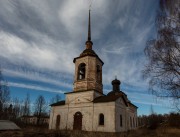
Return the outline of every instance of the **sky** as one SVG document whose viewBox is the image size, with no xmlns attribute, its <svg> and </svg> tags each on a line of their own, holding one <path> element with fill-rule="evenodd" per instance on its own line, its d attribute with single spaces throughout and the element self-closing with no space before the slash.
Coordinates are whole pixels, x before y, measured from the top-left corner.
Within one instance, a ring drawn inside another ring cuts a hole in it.
<svg viewBox="0 0 180 137">
<path fill-rule="evenodd" d="M 0 63 L 3 76 L 8 82 L 10 89 L 12 98 L 17 97 L 21 99 L 25 98 L 26 94 L 29 93 L 32 102 L 36 99 L 38 95 L 43 95 L 48 101 L 58 93 L 63 101 L 65 92 L 72 92 L 73 88 L 74 75 L 75 67 L 73 61 L 74 58 L 79 56 L 81 52 L 85 49 L 85 43 L 87 39 L 88 23 L 88 11 L 91 3 L 91 36 L 93 43 L 93 49 L 104 62 L 103 71 L 103 91 L 105 95 L 112 90 L 111 82 L 116 76 L 121 82 L 121 90 L 127 94 L 130 101 L 138 107 L 138 115 L 146 114 L 150 113 L 151 104 L 153 106 L 154 112 L 162 114 L 172 111 L 171 103 L 166 100 L 159 99 L 149 93 L 148 88 L 148 80 L 142 78 L 142 71 L 148 59 L 144 56 L 144 50 L 147 41 L 156 38 L 155 18 L 158 10 L 159 0 L 75 0 L 0 0 Z"/>
</svg>

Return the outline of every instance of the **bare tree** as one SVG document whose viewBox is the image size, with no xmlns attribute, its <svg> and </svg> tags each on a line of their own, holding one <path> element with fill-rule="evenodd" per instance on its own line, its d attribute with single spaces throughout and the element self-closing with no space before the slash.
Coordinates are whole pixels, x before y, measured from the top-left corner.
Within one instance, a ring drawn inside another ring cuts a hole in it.
<svg viewBox="0 0 180 137">
<path fill-rule="evenodd" d="M 153 115 L 151 114 L 155 114 L 152 103 L 150 109 L 150 114 Z"/>
<path fill-rule="evenodd" d="M 21 104 L 18 98 L 14 98 L 13 101 L 13 110 L 16 118 L 20 116 L 21 114 Z"/>
<path fill-rule="evenodd" d="M 30 114 L 30 95 L 27 93 L 26 97 L 23 102 L 24 106 L 23 104 L 23 115 L 25 116 L 29 116 Z"/>
<path fill-rule="evenodd" d="M 156 23 L 158 32 L 157 38 L 152 40 L 148 41 L 145 50 L 145 54 L 147 57 L 149 61 L 144 70 L 143 73 L 146 78 L 149 78 L 149 88 L 152 93 L 159 97 L 166 97 L 171 98 L 177 102 L 179 102 L 180 96 L 180 8 L 179 6 L 175 7 L 175 5 L 173 8 L 173 4 L 176 5 L 176 3 L 171 4 L 170 10 L 167 10 L 166 6 L 164 6 L 163 0 L 161 4 L 161 12 L 159 12 L 156 19 Z M 176 2 L 178 1 L 173 1 Z"/>
<path fill-rule="evenodd" d="M 5 80 L 4 80 L 1 69 L 0 67 L 0 112 L 2 112 L 4 108 L 8 106 L 8 102 L 10 99 L 10 91 L 8 86 L 8 82 Z"/>
<path fill-rule="evenodd" d="M 44 116 L 45 116 L 47 107 L 47 104 L 44 97 L 41 95 L 39 95 L 36 100 L 34 106 L 35 106 L 35 110 L 34 115 L 38 116 L 37 117 L 37 125 L 41 124 L 40 123 L 40 119 Z"/>
<path fill-rule="evenodd" d="M 57 102 L 61 100 L 61 96 L 58 94 L 57 94 L 50 100 L 50 104 L 56 103 Z"/>
<path fill-rule="evenodd" d="M 149 128 L 152 129 L 156 129 L 157 128 L 159 123 L 157 115 L 154 111 L 152 104 L 150 108 L 149 122 Z"/>
</svg>

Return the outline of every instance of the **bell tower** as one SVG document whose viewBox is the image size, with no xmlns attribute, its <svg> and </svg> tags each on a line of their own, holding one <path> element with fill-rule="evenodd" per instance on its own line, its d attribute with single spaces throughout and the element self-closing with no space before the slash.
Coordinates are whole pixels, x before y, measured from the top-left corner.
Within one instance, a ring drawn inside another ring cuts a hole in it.
<svg viewBox="0 0 180 137">
<path fill-rule="evenodd" d="M 102 67 L 104 63 L 103 62 L 94 51 L 92 48 L 93 44 L 93 43 L 91 40 L 91 30 L 90 15 L 90 11 L 89 9 L 89 14 L 88 31 L 88 37 L 86 42 L 86 46 L 85 50 L 81 53 L 79 57 L 74 58 L 73 62 L 75 63 L 75 68 L 74 85 L 74 92 L 80 91 L 84 91 L 95 90 L 101 93 L 103 93 L 102 88 L 103 88 L 102 81 Z"/>
</svg>

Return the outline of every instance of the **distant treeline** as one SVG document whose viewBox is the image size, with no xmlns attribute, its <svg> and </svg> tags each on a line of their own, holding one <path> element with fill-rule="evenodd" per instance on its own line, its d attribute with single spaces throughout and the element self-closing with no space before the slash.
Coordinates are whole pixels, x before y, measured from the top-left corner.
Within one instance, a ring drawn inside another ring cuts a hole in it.
<svg viewBox="0 0 180 137">
<path fill-rule="evenodd" d="M 58 101 L 60 101 L 61 98 L 60 97 L 58 94 L 49 100 L 45 100 L 44 96 L 42 95 L 37 96 L 36 100 L 33 102 L 31 102 L 30 98 L 30 94 L 27 94 L 25 98 L 21 100 L 17 97 L 13 98 L 10 96 L 10 90 L 8 84 L 8 83 L 4 78 L 2 74 L 1 67 L 0 70 L 0 120 L 9 120 L 16 121 L 20 120 L 22 116 L 36 116 L 37 118 L 37 125 L 43 116 L 44 117 L 50 116 L 49 115 L 49 105 Z"/>
<path fill-rule="evenodd" d="M 154 114 L 156 113 L 147 116 L 145 115 L 139 116 L 138 119 L 138 123 L 140 127 L 147 127 L 151 129 L 156 129 L 159 125 L 163 124 L 168 126 L 180 128 L 180 114 L 178 113 L 173 112 L 169 114 Z"/>
</svg>

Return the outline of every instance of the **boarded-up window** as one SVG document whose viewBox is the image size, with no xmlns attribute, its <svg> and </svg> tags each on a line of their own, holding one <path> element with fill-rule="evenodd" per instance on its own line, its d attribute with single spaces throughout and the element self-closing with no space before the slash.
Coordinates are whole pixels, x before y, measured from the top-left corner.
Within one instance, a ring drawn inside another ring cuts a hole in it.
<svg viewBox="0 0 180 137">
<path fill-rule="evenodd" d="M 104 115 L 101 113 L 99 116 L 99 125 L 104 125 Z"/>
</svg>

